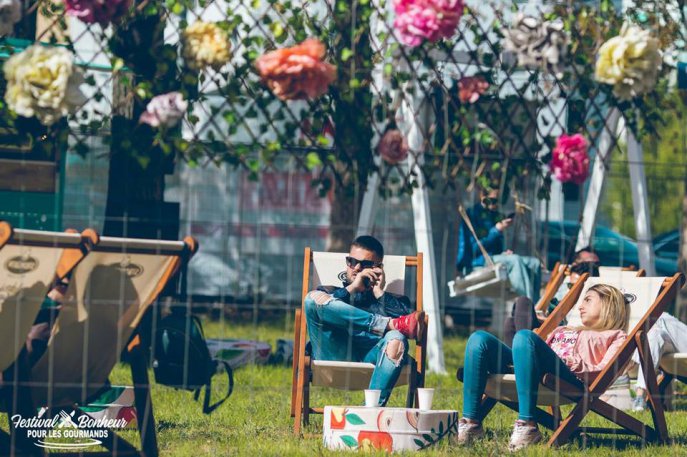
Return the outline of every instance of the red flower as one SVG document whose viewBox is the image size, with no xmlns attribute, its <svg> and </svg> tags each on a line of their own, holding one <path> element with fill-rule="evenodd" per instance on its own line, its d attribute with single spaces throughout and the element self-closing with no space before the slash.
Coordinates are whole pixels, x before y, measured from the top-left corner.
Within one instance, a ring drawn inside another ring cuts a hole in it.
<svg viewBox="0 0 687 457">
<path fill-rule="evenodd" d="M 571 182 L 580 185 L 588 178 L 590 160 L 588 154 L 588 144 L 585 138 L 580 134 L 569 135 L 563 134 L 557 139 L 557 143 L 554 149 L 550 165 L 552 171 L 555 177 L 561 182 Z"/>
<path fill-rule="evenodd" d="M 263 80 L 275 95 L 282 100 L 313 99 L 327 92 L 329 86 L 336 78 L 336 67 L 323 61 L 326 51 L 324 44 L 317 39 L 311 38 L 298 45 L 288 48 L 274 50 L 263 55 L 256 60 L 255 64 L 258 71 Z"/>
<path fill-rule="evenodd" d="M 378 152 L 385 161 L 392 165 L 401 162 L 407 158 L 408 154 L 408 145 L 406 140 L 402 133 L 398 130 L 394 129 L 386 132 L 381 139 L 377 147 Z"/>
<path fill-rule="evenodd" d="M 481 76 L 462 77 L 458 83 L 459 99 L 463 104 L 469 103 L 471 104 L 476 102 L 480 97 L 489 87 L 489 83 Z"/>
</svg>

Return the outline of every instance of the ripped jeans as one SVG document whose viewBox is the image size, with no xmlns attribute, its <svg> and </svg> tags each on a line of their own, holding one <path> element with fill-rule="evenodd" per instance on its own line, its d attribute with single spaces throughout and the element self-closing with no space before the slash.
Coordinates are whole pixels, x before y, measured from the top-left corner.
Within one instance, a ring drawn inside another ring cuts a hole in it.
<svg viewBox="0 0 687 457">
<path fill-rule="evenodd" d="M 405 336 L 395 330 L 385 331 L 390 318 L 370 313 L 330 296 L 326 298 L 321 294 L 325 292 L 310 292 L 304 301 L 308 331 L 312 347 L 312 358 L 319 360 L 363 362 L 376 364 L 368 388 L 381 390 L 379 405 L 385 406 L 407 359 L 408 342 Z M 387 345 L 394 340 L 400 341 L 400 347 L 392 359 L 387 353 Z M 316 302 L 314 294 L 320 303 Z"/>
</svg>

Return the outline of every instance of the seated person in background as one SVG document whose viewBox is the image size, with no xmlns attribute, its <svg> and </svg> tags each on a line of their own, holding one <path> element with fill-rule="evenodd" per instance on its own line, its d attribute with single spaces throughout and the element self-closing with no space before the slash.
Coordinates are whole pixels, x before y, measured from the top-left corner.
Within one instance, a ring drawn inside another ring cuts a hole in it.
<svg viewBox="0 0 687 457">
<path fill-rule="evenodd" d="M 460 444 L 467 444 L 484 435 L 480 407 L 489 374 L 509 374 L 511 364 L 514 369 L 519 413 L 510 439 L 509 450 L 514 451 L 539 442 L 542 438 L 535 420 L 535 413 L 540 380 L 544 374 L 550 373 L 571 384 L 579 386 L 598 375 L 606 366 L 625 342 L 628 323 L 628 307 L 624 296 L 620 290 L 606 284 L 597 284 L 589 288 L 580 306 L 582 327 L 556 327 L 545 341 L 531 330 L 521 330 L 515 336 L 512 349 L 492 335 L 484 331 L 477 331 L 470 336 L 465 349 L 465 363 L 463 379 L 463 416 L 458 423 L 458 433 L 454 439 Z"/>
<path fill-rule="evenodd" d="M 381 390 L 379 405 L 385 405 L 407 359 L 408 339 L 421 339 L 424 332 L 424 312 L 411 312 L 409 299 L 404 296 L 398 296 L 384 291 L 385 279 L 383 264 L 384 251 L 381 243 L 372 236 L 360 236 L 352 242 L 346 261 L 346 274 L 342 286 L 323 286 L 307 294 L 304 304 L 313 358 L 319 360 L 365 362 L 376 365 L 368 388 Z"/>
<path fill-rule="evenodd" d="M 498 211 L 499 195 L 498 190 L 484 189 L 480 191 L 480 203 L 468 210 L 467 214 L 481 243 L 495 263 L 502 263 L 506 265 L 511 286 L 518 295 L 526 296 L 535 303 L 539 299 L 541 284 L 541 269 L 539 260 L 534 257 L 517 255 L 508 250 L 504 251 L 504 236 L 503 232 L 509 228 L 513 222 L 512 218 L 501 218 Z M 456 265 L 458 272 L 467 274 L 475 267 L 485 266 L 485 260 L 475 240 L 465 222 L 461 221 L 458 236 L 458 247 Z"/>
<path fill-rule="evenodd" d="M 664 312 L 657 320 L 647 334 L 647 339 L 651 356 L 653 362 L 654 370 L 658 369 L 661 358 L 663 354 L 678 352 L 680 353 L 687 352 L 687 325 L 668 313 Z M 646 397 L 646 383 L 640 363 L 638 352 L 635 351 L 632 358 L 633 362 L 638 365 L 638 371 L 636 387 L 636 395 L 633 401 L 632 409 L 635 411 L 641 411 L 647 408 Z"/>
<path fill-rule="evenodd" d="M 520 330 L 526 329 L 531 330 L 538 328 L 548 315 L 560 302 L 567 292 L 578 280 L 582 274 L 587 273 L 593 277 L 598 276 L 598 267 L 595 263 L 585 262 L 571 264 L 568 276 L 559 289 L 565 291 L 558 300 L 558 292 L 544 312 L 540 314 L 535 309 L 535 305 L 528 297 L 517 297 L 513 305 L 511 316 L 507 317 L 504 322 L 504 342 L 511 346 L 516 333 Z"/>
<path fill-rule="evenodd" d="M 62 280 L 56 279 L 51 289 L 48 293 L 43 302 L 41 308 L 27 337 L 26 346 L 30 365 L 33 366 L 41 357 L 47 348 L 48 341 L 51 334 L 53 325 L 64 301 L 68 286 L 68 277 Z"/>
</svg>

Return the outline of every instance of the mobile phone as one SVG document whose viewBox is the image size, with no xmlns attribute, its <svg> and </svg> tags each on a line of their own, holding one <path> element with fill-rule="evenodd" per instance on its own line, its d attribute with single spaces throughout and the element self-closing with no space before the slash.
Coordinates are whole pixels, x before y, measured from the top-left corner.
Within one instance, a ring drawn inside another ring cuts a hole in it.
<svg viewBox="0 0 687 457">
<path fill-rule="evenodd" d="M 506 219 L 512 219 L 514 218 L 516 214 L 515 212 L 513 212 L 509 213 L 506 217 Z"/>
<path fill-rule="evenodd" d="M 370 280 L 370 278 L 365 276 L 364 278 L 363 276 L 363 283 L 366 288 L 369 288 L 371 283 Z"/>
</svg>

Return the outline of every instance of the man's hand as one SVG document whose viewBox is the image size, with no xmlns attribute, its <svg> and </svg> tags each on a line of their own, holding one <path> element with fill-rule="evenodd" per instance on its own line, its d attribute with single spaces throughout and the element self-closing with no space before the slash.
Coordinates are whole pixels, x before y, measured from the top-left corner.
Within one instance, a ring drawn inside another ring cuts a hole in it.
<svg viewBox="0 0 687 457">
<path fill-rule="evenodd" d="M 351 293 L 358 292 L 362 292 L 373 289 L 377 283 L 379 274 L 375 271 L 381 269 L 375 268 L 373 269 L 366 269 L 359 272 L 356 276 L 352 283 L 345 288 Z"/>
<path fill-rule="evenodd" d="M 379 299 L 384 293 L 385 281 L 385 274 L 383 268 L 377 267 L 371 270 L 377 274 L 377 280 L 372 289 L 374 294 L 375 298 Z"/>
<path fill-rule="evenodd" d="M 502 232 L 506 229 L 511 226 L 513 222 L 513 218 L 506 218 L 495 224 L 496 229 Z"/>
</svg>

